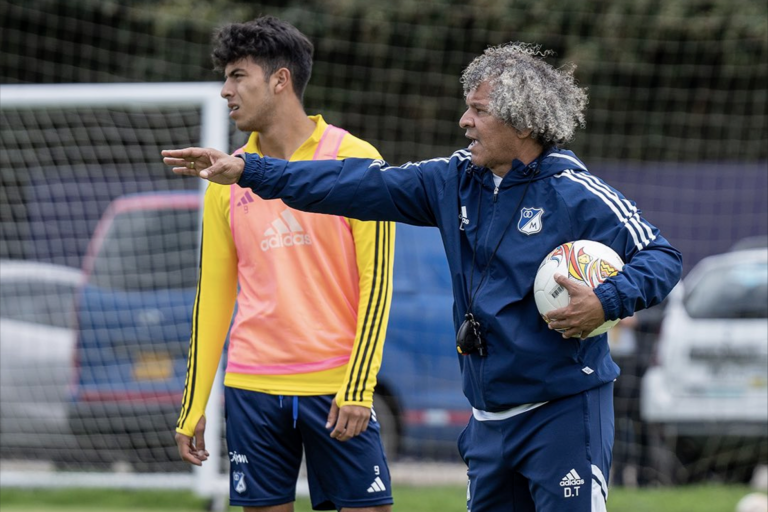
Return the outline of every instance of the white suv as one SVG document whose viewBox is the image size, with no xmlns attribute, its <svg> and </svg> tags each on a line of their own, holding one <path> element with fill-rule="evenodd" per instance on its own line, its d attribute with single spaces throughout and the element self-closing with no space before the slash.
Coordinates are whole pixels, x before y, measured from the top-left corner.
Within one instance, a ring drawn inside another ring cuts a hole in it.
<svg viewBox="0 0 768 512">
<path fill-rule="evenodd" d="M 656 425 L 667 443 L 671 442 L 682 465 L 700 464 L 703 457 L 716 464 L 720 461 L 732 468 L 735 449 L 748 456 L 742 461 L 744 477 L 748 477 L 748 466 L 767 456 L 768 444 L 768 248 L 735 251 L 706 258 L 699 263 L 670 295 L 661 328 L 656 365 L 650 368 L 643 378 L 641 392 L 641 415 L 643 420 Z M 725 449 L 722 439 L 740 439 L 737 444 Z"/>
</svg>

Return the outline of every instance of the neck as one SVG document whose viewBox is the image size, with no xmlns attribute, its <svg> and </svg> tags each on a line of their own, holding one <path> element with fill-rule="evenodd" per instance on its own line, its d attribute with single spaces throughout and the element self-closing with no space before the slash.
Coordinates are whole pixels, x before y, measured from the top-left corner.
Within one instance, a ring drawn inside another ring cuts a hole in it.
<svg viewBox="0 0 768 512">
<path fill-rule="evenodd" d="M 301 105 L 297 104 L 277 112 L 272 123 L 259 132 L 258 139 L 259 150 L 265 156 L 288 160 L 296 151 L 314 132 L 316 126 L 314 122 L 308 118 Z"/>
<path fill-rule="evenodd" d="M 526 139 L 526 143 L 521 145 L 517 154 L 512 161 L 517 160 L 527 166 L 542 154 L 544 147 L 531 139 Z M 503 178 L 512 168 L 512 163 L 510 163 L 494 167 L 490 170 L 496 175 Z"/>
</svg>

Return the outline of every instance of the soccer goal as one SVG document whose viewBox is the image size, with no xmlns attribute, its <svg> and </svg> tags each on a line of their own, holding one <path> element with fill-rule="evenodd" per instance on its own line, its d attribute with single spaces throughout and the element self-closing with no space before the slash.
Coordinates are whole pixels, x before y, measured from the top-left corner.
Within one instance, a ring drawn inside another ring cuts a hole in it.
<svg viewBox="0 0 768 512">
<path fill-rule="evenodd" d="M 226 460 L 222 453 L 221 381 L 219 377 L 207 413 L 207 445 L 211 460 L 193 471 L 178 459 L 173 439 L 175 415 L 181 402 L 197 266 L 202 180 L 174 177 L 161 162 L 161 149 L 201 145 L 230 151 L 233 143 L 226 102 L 219 97 L 220 83 L 135 83 L 64 85 L 5 85 L 0 88 L 0 186 L 0 274 L 2 294 L 2 393 L 0 397 L 0 487 L 83 487 L 189 489 L 212 498 L 227 493 Z"/>
</svg>

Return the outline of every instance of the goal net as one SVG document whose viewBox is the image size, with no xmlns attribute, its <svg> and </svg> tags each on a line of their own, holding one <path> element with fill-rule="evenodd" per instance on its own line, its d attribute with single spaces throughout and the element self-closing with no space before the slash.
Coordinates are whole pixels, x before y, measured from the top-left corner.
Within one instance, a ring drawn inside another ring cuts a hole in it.
<svg viewBox="0 0 768 512">
<path fill-rule="evenodd" d="M 557 66 L 576 63 L 575 77 L 590 93 L 587 122 L 570 146 L 594 173 L 630 197 L 683 255 L 686 275 L 702 259 L 741 244 L 760 245 L 768 233 L 768 55 L 764 4 L 753 0 L 630 2 L 547 0 L 532 3 L 474 0 L 357 0 L 264 2 L 177 0 L 7 0 L 0 3 L 3 50 L 0 56 L 0 247 L 2 279 L 2 321 L 0 465 L 17 469 L 36 459 L 56 466 L 61 476 L 90 469 L 96 476 L 123 469 L 186 475 L 171 440 L 185 355 L 195 275 L 196 200 L 198 181 L 173 177 L 160 162 L 160 149 L 201 143 L 234 150 L 245 141 L 219 110 L 226 109 L 210 65 L 210 36 L 217 26 L 270 13 L 297 25 L 315 44 L 315 67 L 305 95 L 306 110 L 372 143 L 390 164 L 449 155 L 467 143 L 457 121 L 465 108 L 459 76 L 470 60 L 489 46 L 511 41 L 536 42 L 558 54 L 548 60 Z M 440 241 L 438 235 L 401 229 L 396 244 L 395 296 L 376 405 L 390 459 L 457 461 L 456 438 L 468 418 L 450 333 L 433 329 L 427 321 L 450 327 L 450 280 L 442 256 L 423 256 Z M 666 484 L 718 478 L 746 480 L 756 464 L 768 462 L 766 424 L 715 424 L 714 434 L 686 436 L 640 415 L 643 376 L 660 362 L 656 353 L 662 307 L 638 315 L 635 325 L 611 333 L 615 356 L 623 370 L 616 389 L 615 484 Z M 407 316 L 418 309 L 407 297 L 429 293 L 435 315 Z M 766 393 L 768 376 L 757 371 L 744 393 Z M 738 374 L 744 359 L 731 350 L 728 369 Z M 45 347 L 35 340 L 62 339 L 57 347 Z M 757 426 L 759 435 L 731 435 Z M 750 359 L 762 363 L 767 356 L 757 350 Z M 77 281 L 77 299 L 66 298 Z M 101 85 L 77 88 L 69 83 Z M 712 363 L 705 371 L 722 371 Z"/>
<path fill-rule="evenodd" d="M 3 484 L 16 481 L 33 485 L 41 480 L 13 471 L 20 461 L 43 461 L 65 471 L 43 480 L 76 485 L 191 487 L 189 467 L 178 461 L 172 436 L 182 393 L 196 279 L 202 181 L 174 177 L 160 161 L 161 149 L 201 145 L 228 149 L 231 141 L 227 107 L 218 96 L 218 83 L 168 83 L 164 84 L 3 85 L 0 125 L 2 188 L 1 254 L 2 372 L 0 455 L 11 470 L 3 472 Z M 220 400 L 213 399 L 209 414 L 213 414 L 211 439 L 219 438 Z M 114 471 L 150 473 L 141 476 L 105 475 Z M 219 451 L 217 443 L 211 443 L 217 461 L 208 468 L 216 474 Z"/>
</svg>

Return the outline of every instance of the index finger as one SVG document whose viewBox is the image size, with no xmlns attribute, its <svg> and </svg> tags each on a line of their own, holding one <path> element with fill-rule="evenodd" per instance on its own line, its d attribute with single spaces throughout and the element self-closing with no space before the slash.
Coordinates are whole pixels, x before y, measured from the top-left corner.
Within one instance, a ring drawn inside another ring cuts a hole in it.
<svg viewBox="0 0 768 512">
<path fill-rule="evenodd" d="M 338 416 L 334 430 L 330 434 L 331 437 L 340 441 L 345 441 L 351 438 L 350 434 L 351 424 L 349 426 L 350 418 L 347 412 L 344 408 L 340 408 Z"/>
<path fill-rule="evenodd" d="M 161 155 L 165 157 L 178 158 L 196 158 L 200 157 L 204 155 L 204 149 L 197 147 L 187 147 L 189 148 L 178 149 L 162 150 Z"/>
<path fill-rule="evenodd" d="M 554 277 L 555 282 L 569 290 L 573 289 L 574 286 L 578 284 L 571 279 L 569 279 L 567 275 L 563 274 L 555 274 Z"/>
</svg>

